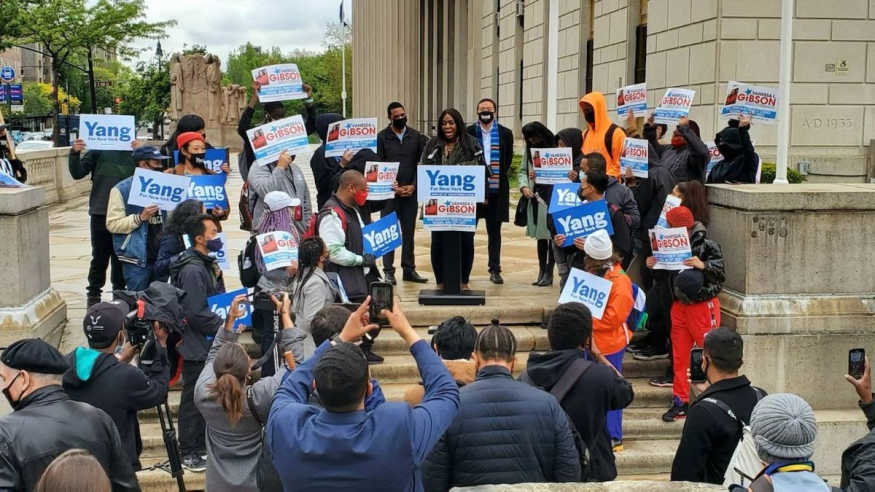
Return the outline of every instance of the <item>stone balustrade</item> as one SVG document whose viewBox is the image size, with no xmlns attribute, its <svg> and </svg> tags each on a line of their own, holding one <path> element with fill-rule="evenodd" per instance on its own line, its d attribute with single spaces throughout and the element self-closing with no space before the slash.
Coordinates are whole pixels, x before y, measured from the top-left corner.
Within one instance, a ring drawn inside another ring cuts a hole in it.
<svg viewBox="0 0 875 492">
<path fill-rule="evenodd" d="M 18 154 L 28 172 L 28 185 L 41 187 L 45 193 L 45 206 L 69 200 L 87 194 L 91 188 L 91 180 L 86 178 L 79 180 L 74 180 L 68 171 L 68 158 L 71 147 L 61 147 L 43 150 L 27 151 Z"/>
</svg>

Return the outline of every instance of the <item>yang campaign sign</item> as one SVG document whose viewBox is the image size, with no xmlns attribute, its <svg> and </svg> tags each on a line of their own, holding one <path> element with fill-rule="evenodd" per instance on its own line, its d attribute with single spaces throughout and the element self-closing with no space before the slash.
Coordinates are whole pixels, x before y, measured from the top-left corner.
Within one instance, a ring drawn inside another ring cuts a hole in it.
<svg viewBox="0 0 875 492">
<path fill-rule="evenodd" d="M 256 158 L 255 164 L 262 165 L 276 161 L 283 151 L 293 154 L 307 149 L 308 145 L 307 131 L 303 119 L 299 114 L 279 120 L 270 122 L 247 131 L 247 136 Z"/>
<path fill-rule="evenodd" d="M 722 161 L 724 158 L 716 146 L 714 141 L 708 141 L 704 143 L 707 145 L 709 152 L 709 161 L 707 165 L 706 172 L 706 180 L 711 171 L 715 165 Z"/>
<path fill-rule="evenodd" d="M 754 119 L 767 124 L 775 124 L 777 115 L 777 89 L 773 87 L 752 85 L 731 81 L 727 85 L 727 95 L 720 115 L 725 118 L 736 118 L 741 115 L 747 115 Z"/>
<path fill-rule="evenodd" d="M 388 215 L 375 222 L 365 226 L 362 230 L 364 240 L 363 243 L 365 254 L 371 254 L 378 258 L 396 249 L 401 246 L 401 232 L 396 213 L 393 212 Z"/>
<path fill-rule="evenodd" d="M 673 208 L 678 207 L 681 203 L 681 199 L 673 195 L 667 195 L 662 208 L 657 224 L 657 228 L 669 228 L 666 217 L 667 212 Z"/>
<path fill-rule="evenodd" d="M 660 104 L 653 112 L 655 122 L 660 123 L 671 124 L 675 123 L 682 117 L 688 116 L 693 99 L 695 95 L 695 90 L 676 88 L 668 88 Z"/>
<path fill-rule="evenodd" d="M 424 203 L 432 199 L 444 199 L 469 200 L 475 202 L 482 202 L 485 198 L 485 174 L 484 167 L 479 165 L 447 166 L 436 166 L 418 165 L 417 170 L 417 198 L 420 203 Z"/>
<path fill-rule="evenodd" d="M 9 162 L 4 159 L 0 159 L 0 187 L 26 187 L 28 186 L 16 180 L 12 174 L 8 173 L 3 170 L 3 161 Z"/>
<path fill-rule="evenodd" d="M 552 184 L 565 183 L 569 182 L 568 174 L 572 169 L 572 153 L 570 147 L 554 148 L 531 149 L 532 162 L 536 184 Z"/>
<path fill-rule="evenodd" d="M 135 138 L 135 116 L 123 115 L 108 115 L 80 114 L 79 119 L 79 138 L 85 141 L 87 150 L 120 150 L 131 151 L 131 143 Z"/>
<path fill-rule="evenodd" d="M 664 228 L 656 228 L 649 231 L 653 256 L 658 260 L 652 269 L 673 270 L 682 270 L 690 268 L 684 265 L 683 261 L 692 256 L 688 233 L 685 227 L 662 229 Z"/>
<path fill-rule="evenodd" d="M 578 302 L 587 306 L 591 313 L 592 317 L 600 320 L 604 314 L 612 286 L 612 282 L 601 277 L 597 276 L 576 268 L 572 268 L 569 273 L 568 279 L 559 297 L 558 302 L 560 304 L 571 302 Z"/>
<path fill-rule="evenodd" d="M 256 241 L 260 250 L 266 270 L 271 271 L 280 268 L 291 266 L 297 264 L 298 258 L 298 243 L 294 236 L 288 231 L 275 231 L 261 234 L 256 237 Z"/>
<path fill-rule="evenodd" d="M 189 176 L 190 180 L 189 191 L 188 197 L 202 201 L 206 210 L 220 207 L 225 210 L 229 210 L 229 205 L 225 188 L 227 177 L 225 174 L 216 174 L 214 175 L 195 175 Z"/>
<path fill-rule="evenodd" d="M 580 183 L 574 182 L 554 185 L 548 210 L 548 213 L 554 214 L 565 209 L 575 207 L 582 204 L 578 194 Z"/>
<path fill-rule="evenodd" d="M 646 83 L 626 86 L 617 89 L 617 112 L 618 116 L 625 116 L 631 111 L 635 113 L 642 113 L 646 112 L 647 106 L 647 98 Z"/>
<path fill-rule="evenodd" d="M 161 210 L 172 211 L 177 205 L 188 197 L 190 178 L 186 176 L 181 176 L 137 168 L 134 173 L 128 200 L 128 204 L 144 207 L 156 204 Z"/>
<path fill-rule="evenodd" d="M 432 231 L 453 231 L 476 232 L 476 213 L 477 205 L 475 201 L 467 200 L 439 199 L 429 199 L 423 206 L 422 224 L 425 229 Z"/>
<path fill-rule="evenodd" d="M 366 148 L 368 148 L 375 152 L 377 151 L 377 118 L 357 118 L 353 119 L 348 119 L 329 124 L 325 146 L 325 157 L 338 157 L 343 155 L 345 151 L 349 150 L 356 151 Z"/>
<path fill-rule="evenodd" d="M 565 235 L 566 239 L 562 246 L 566 247 L 572 244 L 575 238 L 588 236 L 598 230 L 605 229 L 609 235 L 613 235 L 613 229 L 608 209 L 607 202 L 603 199 L 560 211 L 552 215 L 557 234 Z"/>
<path fill-rule="evenodd" d="M 365 176 L 368 188 L 368 200 L 375 201 L 391 199 L 395 197 L 395 193 L 393 186 L 397 176 L 399 166 L 399 162 L 376 162 L 368 161 L 365 165 Z"/>
<path fill-rule="evenodd" d="M 224 320 L 226 320 L 229 313 L 231 304 L 234 298 L 239 295 L 248 295 L 247 289 L 243 288 L 238 290 L 215 295 L 207 298 L 206 300 L 210 310 Z M 240 326 L 251 326 L 252 305 L 248 302 L 240 304 L 245 310 L 245 316 L 237 319 L 233 325 L 233 329 L 236 333 Z"/>
<path fill-rule="evenodd" d="M 208 255 L 211 257 L 216 259 L 216 262 L 222 271 L 230 270 L 230 266 L 229 257 L 227 249 L 227 243 L 225 233 L 221 232 L 217 234 L 216 238 L 220 240 L 222 245 L 220 251 L 210 251 Z M 184 246 L 187 249 L 191 247 L 191 243 L 188 235 L 184 234 L 182 236 Z"/>
<path fill-rule="evenodd" d="M 648 140 L 642 139 L 626 138 L 620 160 L 623 170 L 623 174 L 625 177 L 627 168 L 631 169 L 632 173 L 635 177 L 648 178 Z"/>
<path fill-rule="evenodd" d="M 221 167 L 223 164 L 229 162 L 228 152 L 228 148 L 208 148 L 205 152 L 204 164 L 206 169 L 215 174 L 224 173 Z M 180 154 L 178 150 L 174 150 L 173 153 L 174 164 L 180 164 Z"/>
<path fill-rule="evenodd" d="M 260 103 L 288 100 L 305 98 L 307 97 L 303 90 L 303 83 L 298 68 L 296 64 L 278 64 L 257 68 L 252 70 L 252 74 L 253 80 L 259 83 L 258 98 Z"/>
</svg>

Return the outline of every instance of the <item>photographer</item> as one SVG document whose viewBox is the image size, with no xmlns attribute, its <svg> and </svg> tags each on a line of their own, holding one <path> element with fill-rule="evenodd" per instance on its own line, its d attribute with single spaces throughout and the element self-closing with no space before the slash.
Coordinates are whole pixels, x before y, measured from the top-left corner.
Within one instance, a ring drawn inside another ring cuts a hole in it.
<svg viewBox="0 0 875 492">
<path fill-rule="evenodd" d="M 875 490 L 875 408 L 871 384 L 871 370 L 868 357 L 866 357 L 863 376 L 858 379 L 851 375 L 845 375 L 846 380 L 853 385 L 859 397 L 858 404 L 866 418 L 869 433 L 853 443 L 842 453 L 841 468 L 842 472 L 841 483 L 842 490 L 846 492 L 858 492 Z"/>
<path fill-rule="evenodd" d="M 206 489 L 213 490 L 258 491 L 258 476 L 267 462 L 262 456 L 263 433 L 262 426 L 266 422 L 273 396 L 288 371 L 282 370 L 270 377 L 263 377 L 253 384 L 247 384 L 252 372 L 252 362 L 243 346 L 237 342 L 239 334 L 232 330 L 236 319 L 246 314 L 246 296 L 241 294 L 233 299 L 225 324 L 217 333 L 195 388 L 195 403 L 205 420 L 208 461 L 206 477 Z M 296 363 L 301 363 L 316 351 L 310 336 L 296 327 L 292 321 L 288 294 L 284 294 L 282 300 L 270 296 L 281 316 L 283 329 L 279 337 L 280 355 L 291 350 Z"/>
<path fill-rule="evenodd" d="M 166 399 L 170 369 L 166 354 L 167 330 L 157 319 L 150 322 L 158 346 L 149 364 L 140 361 L 139 367 L 129 364 L 138 350 L 127 339 L 125 320 L 129 310 L 127 305 L 119 301 L 98 303 L 89 308 L 83 320 L 83 328 L 89 347 L 78 347 L 66 357 L 70 367 L 63 377 L 63 388 L 72 399 L 87 403 L 106 412 L 115 423 L 129 461 L 135 470 L 140 470 L 139 455 L 143 449 L 137 417 L 137 411 L 157 406 Z"/>
</svg>

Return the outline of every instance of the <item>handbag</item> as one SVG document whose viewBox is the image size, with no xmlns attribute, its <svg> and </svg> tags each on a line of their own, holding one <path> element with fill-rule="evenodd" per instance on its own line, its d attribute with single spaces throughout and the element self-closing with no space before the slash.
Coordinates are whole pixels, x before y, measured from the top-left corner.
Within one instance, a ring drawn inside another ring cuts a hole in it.
<svg viewBox="0 0 875 492">
<path fill-rule="evenodd" d="M 518 205 L 517 203 L 514 219 L 514 225 L 521 227 L 526 227 L 528 222 L 528 216 L 527 212 L 529 203 L 529 199 L 524 195 L 522 195 L 519 200 Z"/>
</svg>

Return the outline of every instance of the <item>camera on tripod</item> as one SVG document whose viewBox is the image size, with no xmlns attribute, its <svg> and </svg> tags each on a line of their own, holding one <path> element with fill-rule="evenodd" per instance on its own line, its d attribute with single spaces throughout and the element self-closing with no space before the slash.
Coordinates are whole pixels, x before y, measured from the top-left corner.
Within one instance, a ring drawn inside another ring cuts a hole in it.
<svg viewBox="0 0 875 492">
<path fill-rule="evenodd" d="M 137 299 L 137 309 L 127 314 L 125 321 L 125 328 L 129 343 L 134 346 L 142 353 L 148 342 L 155 342 L 155 337 L 153 327 L 153 323 L 145 318 L 145 305 L 146 303 L 144 299 Z"/>
</svg>

